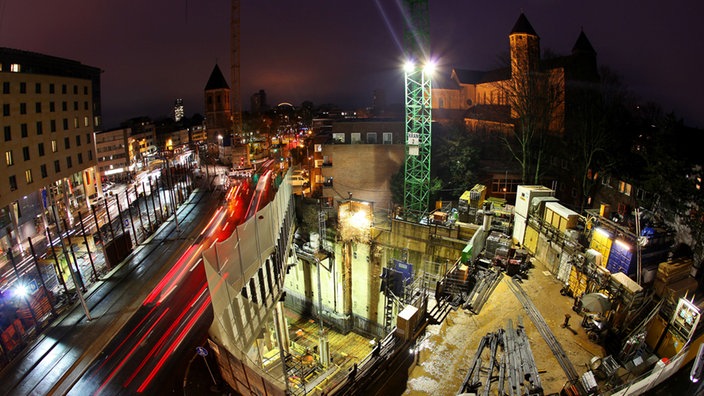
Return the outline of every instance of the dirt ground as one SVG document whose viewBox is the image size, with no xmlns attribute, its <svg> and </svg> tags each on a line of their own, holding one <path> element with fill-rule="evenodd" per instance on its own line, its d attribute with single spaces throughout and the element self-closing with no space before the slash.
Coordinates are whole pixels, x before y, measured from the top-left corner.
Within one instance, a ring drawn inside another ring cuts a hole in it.
<svg viewBox="0 0 704 396">
<path fill-rule="evenodd" d="M 559 393 L 567 381 L 567 376 L 543 338 L 508 285 L 511 280 L 508 276 L 504 276 L 478 315 L 461 308 L 451 312 L 441 324 L 429 326 L 424 339 L 419 344 L 419 362 L 410 372 L 405 395 L 456 395 L 468 372 L 479 343 L 485 334 L 495 332 L 500 328 L 506 329 L 510 318 L 515 329 L 521 316 L 529 340 L 545 394 Z M 581 317 L 572 311 L 573 299 L 560 295 L 561 283 L 541 263 L 534 260 L 534 264 L 522 286 L 542 315 L 580 376 L 586 371 L 592 356 L 603 357 L 604 352 L 602 347 L 590 341 L 581 325 Z M 562 328 L 566 313 L 571 315 L 569 328 Z"/>
</svg>

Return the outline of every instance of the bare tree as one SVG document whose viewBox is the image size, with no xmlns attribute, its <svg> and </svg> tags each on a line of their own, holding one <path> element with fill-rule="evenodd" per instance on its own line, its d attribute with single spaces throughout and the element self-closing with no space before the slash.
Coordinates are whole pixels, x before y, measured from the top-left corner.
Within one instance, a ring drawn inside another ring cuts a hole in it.
<svg viewBox="0 0 704 396">
<path fill-rule="evenodd" d="M 539 183 L 543 170 L 542 166 L 545 159 L 545 153 L 550 133 L 558 134 L 563 131 L 564 107 L 564 75 L 561 69 L 554 69 L 545 71 L 532 71 L 496 83 L 500 101 L 504 101 L 511 109 L 511 118 L 514 125 L 513 131 L 504 137 L 504 141 L 510 153 L 519 164 L 521 168 L 522 183 Z"/>
<path fill-rule="evenodd" d="M 579 206 L 580 212 L 587 206 L 589 197 L 597 181 L 597 176 L 599 172 L 610 168 L 611 159 L 608 154 L 609 145 L 613 145 L 622 125 L 621 119 L 629 102 L 630 95 L 617 75 L 608 69 L 602 68 L 600 81 L 593 83 L 584 83 L 573 90 L 567 134 L 564 141 L 569 149 L 574 155 L 572 163 L 574 178 L 578 181 L 580 202 Z"/>
</svg>

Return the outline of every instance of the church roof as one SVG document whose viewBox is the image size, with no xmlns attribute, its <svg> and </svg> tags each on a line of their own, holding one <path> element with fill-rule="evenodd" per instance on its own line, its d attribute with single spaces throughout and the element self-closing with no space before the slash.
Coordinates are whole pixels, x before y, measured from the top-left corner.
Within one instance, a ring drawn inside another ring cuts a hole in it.
<svg viewBox="0 0 704 396">
<path fill-rule="evenodd" d="M 525 14 L 521 13 L 512 30 L 510 34 L 528 34 L 538 36 L 534 29 L 528 20 Z"/>
<path fill-rule="evenodd" d="M 577 52 L 586 53 L 596 53 L 596 52 L 588 39 L 585 34 L 583 30 L 582 30 L 572 49 L 572 53 L 579 53 Z"/>
<path fill-rule="evenodd" d="M 205 87 L 206 91 L 210 90 L 219 89 L 229 89 L 229 86 L 226 81 L 220 69 L 217 64 L 216 64 L 213 70 Z"/>
<path fill-rule="evenodd" d="M 460 84 L 477 84 L 500 81 L 510 79 L 510 70 L 507 68 L 501 68 L 489 71 L 480 71 L 464 69 L 453 69 L 453 73 Z"/>
</svg>

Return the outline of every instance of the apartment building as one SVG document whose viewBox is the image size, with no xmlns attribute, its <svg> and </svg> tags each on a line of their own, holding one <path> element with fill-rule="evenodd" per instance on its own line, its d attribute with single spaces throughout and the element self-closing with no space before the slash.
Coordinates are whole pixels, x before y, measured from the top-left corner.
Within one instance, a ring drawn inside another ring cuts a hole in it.
<svg viewBox="0 0 704 396">
<path fill-rule="evenodd" d="M 93 134 L 101 125 L 100 69 L 71 60 L 16 49 L 0 48 L 0 123 L 3 133 L 1 138 L 4 161 L 0 161 L 0 248 L 3 252 L 11 246 L 21 243 L 38 232 L 42 224 L 47 224 L 48 208 L 55 207 L 60 217 L 73 221 L 73 213 L 86 203 L 96 190 L 96 158 Z"/>
</svg>

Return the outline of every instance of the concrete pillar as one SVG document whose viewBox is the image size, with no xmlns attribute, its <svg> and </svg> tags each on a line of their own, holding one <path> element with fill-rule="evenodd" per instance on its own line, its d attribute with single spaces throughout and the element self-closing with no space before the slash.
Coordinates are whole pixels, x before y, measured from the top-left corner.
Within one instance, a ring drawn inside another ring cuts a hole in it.
<svg viewBox="0 0 704 396">
<path fill-rule="evenodd" d="M 346 240 L 343 244 L 343 269 L 342 273 L 343 293 L 343 315 L 351 317 L 352 313 L 352 242 Z"/>
<path fill-rule="evenodd" d="M 275 327 L 278 337 L 279 347 L 285 354 L 289 354 L 289 350 L 290 342 L 288 330 L 288 325 L 284 309 L 284 301 L 278 301 L 275 305 L 274 321 Z"/>
<path fill-rule="evenodd" d="M 19 223 L 19 203 L 17 201 L 10 203 L 10 216 L 16 239 L 16 242 L 19 248 L 21 256 L 24 256 L 25 252 L 24 247 L 22 243 L 22 237 L 20 232 Z M 8 233 L 8 239 L 10 239 L 9 231 Z"/>
</svg>

